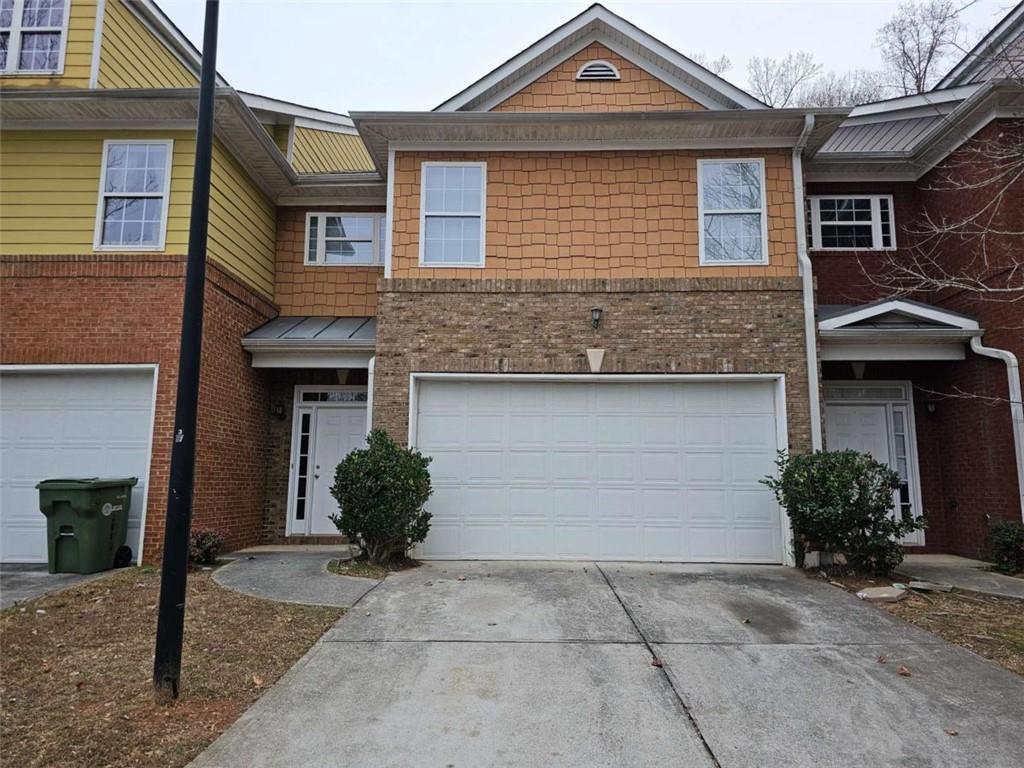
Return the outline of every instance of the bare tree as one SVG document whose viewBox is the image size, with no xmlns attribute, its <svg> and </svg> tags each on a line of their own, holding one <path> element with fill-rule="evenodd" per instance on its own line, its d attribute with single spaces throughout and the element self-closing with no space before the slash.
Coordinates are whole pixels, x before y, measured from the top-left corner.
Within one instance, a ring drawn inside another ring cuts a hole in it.
<svg viewBox="0 0 1024 768">
<path fill-rule="evenodd" d="M 691 54 L 690 58 L 697 63 L 714 74 L 720 76 L 722 75 L 732 67 L 732 62 L 727 56 L 722 55 L 715 59 L 711 59 L 707 53 L 702 51 Z"/>
<path fill-rule="evenodd" d="M 794 104 L 801 88 L 818 76 L 822 69 L 821 65 L 816 63 L 810 53 L 801 51 L 788 54 L 783 59 L 774 59 L 770 57 L 752 57 L 748 63 L 748 81 L 752 94 L 770 107 L 781 108 Z"/>
<path fill-rule="evenodd" d="M 923 93 L 932 87 L 945 71 L 945 65 L 962 50 L 963 26 L 960 16 L 963 6 L 958 6 L 951 0 L 929 0 L 925 3 L 907 2 L 901 4 L 893 18 L 878 31 L 877 43 L 895 85 L 902 95 Z"/>
<path fill-rule="evenodd" d="M 844 73 L 828 72 L 806 84 L 799 90 L 795 100 L 797 105 L 811 107 L 832 107 L 853 106 L 881 100 L 892 95 L 891 90 L 886 84 L 884 75 L 880 72 L 862 69 L 856 69 Z"/>
</svg>

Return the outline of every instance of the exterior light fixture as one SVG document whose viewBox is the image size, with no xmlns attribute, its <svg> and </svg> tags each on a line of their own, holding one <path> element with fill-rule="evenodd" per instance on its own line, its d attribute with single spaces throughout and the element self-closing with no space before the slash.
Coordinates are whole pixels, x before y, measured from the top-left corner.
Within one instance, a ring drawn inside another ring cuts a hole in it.
<svg viewBox="0 0 1024 768">
<path fill-rule="evenodd" d="M 937 410 L 937 401 L 930 399 L 927 400 L 925 405 L 927 413 L 931 415 L 935 414 Z"/>
<path fill-rule="evenodd" d="M 282 401 L 277 401 L 272 404 L 271 410 L 271 414 L 279 420 L 285 420 L 287 414 L 285 405 Z"/>
<path fill-rule="evenodd" d="M 596 329 L 599 327 L 602 317 L 603 311 L 600 307 L 595 307 L 591 309 L 591 322 L 592 328 Z"/>
</svg>

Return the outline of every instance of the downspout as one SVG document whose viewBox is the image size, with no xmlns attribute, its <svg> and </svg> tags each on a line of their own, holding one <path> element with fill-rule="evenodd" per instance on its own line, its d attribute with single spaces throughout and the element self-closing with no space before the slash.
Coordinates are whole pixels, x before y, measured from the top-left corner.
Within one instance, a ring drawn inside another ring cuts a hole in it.
<svg viewBox="0 0 1024 768">
<path fill-rule="evenodd" d="M 1022 520 L 1024 520 L 1024 398 L 1023 400 L 1019 364 L 1015 355 L 1007 350 L 984 346 L 980 335 L 971 338 L 970 345 L 973 352 L 980 355 L 1003 361 L 1007 370 L 1009 400 L 1016 461 L 1018 488 L 1018 497 Z"/>
<path fill-rule="evenodd" d="M 807 251 L 802 163 L 802 153 L 815 124 L 815 117 L 807 113 L 803 129 L 792 152 L 793 188 L 796 221 L 797 252 L 802 284 L 810 422 L 812 450 L 821 450 L 823 446 L 822 435 L 820 393 L 818 366 L 814 287 L 812 264 Z"/>
</svg>

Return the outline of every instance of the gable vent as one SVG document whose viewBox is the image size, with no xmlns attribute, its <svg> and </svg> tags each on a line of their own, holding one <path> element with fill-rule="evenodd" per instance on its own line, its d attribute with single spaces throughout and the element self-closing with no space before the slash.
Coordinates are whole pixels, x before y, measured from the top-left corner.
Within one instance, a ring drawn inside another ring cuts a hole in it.
<svg viewBox="0 0 1024 768">
<path fill-rule="evenodd" d="M 576 75 L 576 80 L 620 80 L 620 75 L 618 69 L 610 62 L 602 60 L 588 62 L 581 66 Z"/>
</svg>

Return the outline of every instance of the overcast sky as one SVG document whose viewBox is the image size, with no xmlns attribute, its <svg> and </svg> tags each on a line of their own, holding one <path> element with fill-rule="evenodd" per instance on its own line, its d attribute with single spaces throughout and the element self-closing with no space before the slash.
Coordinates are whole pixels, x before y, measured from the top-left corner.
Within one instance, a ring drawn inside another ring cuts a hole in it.
<svg viewBox="0 0 1024 768">
<path fill-rule="evenodd" d="M 221 0 L 218 70 L 235 88 L 329 110 L 426 110 L 434 107 L 587 7 L 590 2 L 400 2 L 336 0 L 307 1 Z M 898 2 L 763 0 L 741 2 L 677 0 L 658 2 L 607 0 L 605 6 L 685 54 L 704 52 L 713 58 L 725 53 L 734 63 L 726 78 L 745 88 L 747 58 L 753 55 L 781 56 L 792 50 L 808 50 L 826 69 L 879 68 L 880 62 L 874 43 L 877 29 L 895 12 Z M 161 7 L 197 46 L 201 43 L 203 22 L 202 0 L 158 0 Z M 981 0 L 963 13 L 973 41 L 996 22 L 1013 6 L 1011 0 Z"/>
</svg>

